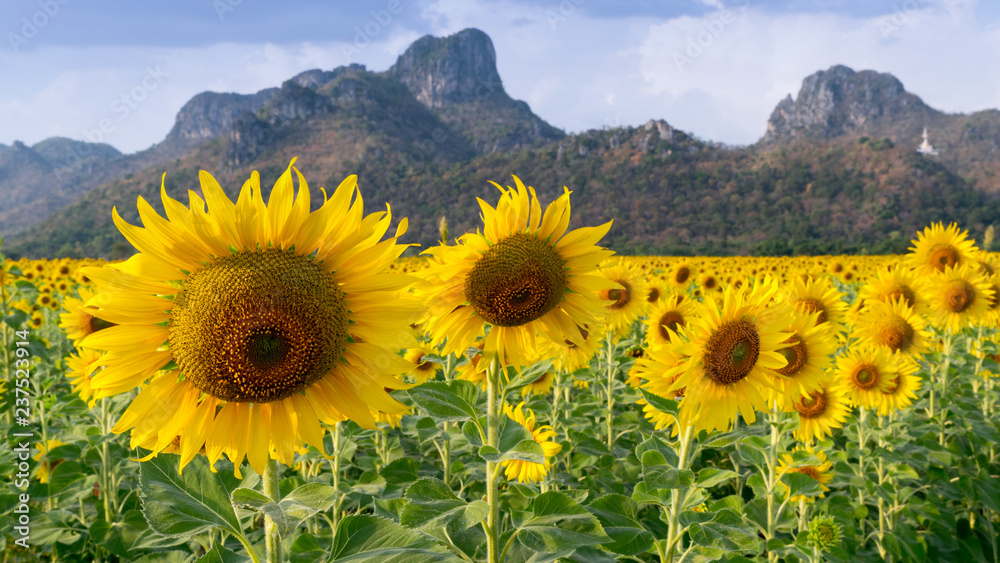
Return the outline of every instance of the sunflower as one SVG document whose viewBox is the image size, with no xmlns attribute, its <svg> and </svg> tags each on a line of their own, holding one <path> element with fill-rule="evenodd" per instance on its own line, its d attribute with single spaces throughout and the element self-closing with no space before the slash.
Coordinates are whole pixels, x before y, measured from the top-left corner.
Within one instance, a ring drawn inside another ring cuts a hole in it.
<svg viewBox="0 0 1000 563">
<path fill-rule="evenodd" d="M 515 177 L 516 189 L 496 186 L 502 193 L 496 209 L 479 199 L 484 225 L 483 232 L 463 234 L 456 245 L 440 246 L 427 250 L 433 261 L 421 274 L 423 280 L 414 290 L 430 304 L 425 320 L 434 346 L 443 345 L 443 355 L 463 351 L 489 328 L 484 340 L 487 355 L 500 357 L 508 365 L 520 367 L 528 363 L 527 355 L 537 349 L 536 336 L 542 332 L 552 341 L 570 340 L 582 346 L 583 340 L 576 326 L 597 325 L 593 314 L 602 308 L 596 292 L 616 286 L 590 274 L 611 252 L 594 245 L 610 230 L 611 223 L 567 232 L 570 215 L 570 194 L 568 190 L 548 206 L 543 214 L 534 190 Z"/>
<path fill-rule="evenodd" d="M 654 307 L 667 292 L 663 288 L 661 282 L 657 281 L 655 282 L 650 282 L 647 289 L 646 302 Z"/>
<path fill-rule="evenodd" d="M 957 224 L 951 223 L 946 229 L 941 222 L 933 224 L 922 232 L 918 232 L 918 239 L 910 241 L 915 245 L 909 248 L 912 252 L 907 257 L 908 263 L 919 275 L 930 275 L 951 268 L 975 262 L 974 258 L 978 250 L 973 240 L 969 239 L 967 231 L 959 231 Z"/>
<path fill-rule="evenodd" d="M 200 175 L 203 199 L 190 191 L 190 209 L 161 191 L 167 218 L 160 217 L 143 198 L 137 202 L 145 229 L 125 223 L 114 209 L 115 224 L 139 252 L 124 263 L 83 269 L 101 290 L 86 303 L 99 318 L 118 324 L 85 337 L 80 346 L 108 352 L 96 363 L 105 367 L 90 380 L 97 399 L 144 386 L 112 430 L 117 433 L 131 430 L 132 446 L 143 445 L 155 456 L 178 438 L 181 470 L 203 447 L 211 466 L 224 454 L 233 462 L 237 476 L 245 456 L 256 472 L 262 473 L 270 456 L 289 466 L 304 443 L 323 448 L 322 422 L 333 423 L 349 418 L 364 428 L 375 428 L 372 409 L 394 415 L 407 409 L 386 391 L 410 387 L 395 377 L 413 367 L 394 350 L 414 344 L 409 325 L 422 314 L 418 304 L 403 295 L 412 278 L 383 272 L 405 247 L 395 241 L 406 231 L 404 218 L 393 236 L 379 243 L 391 224 L 388 211 L 366 216 L 352 175 L 314 212 L 310 212 L 309 187 L 293 162 L 275 183 L 265 206 L 257 172 L 252 173 L 234 205 L 207 171 Z M 293 171 L 299 182 L 297 197 L 293 184 Z"/>
<path fill-rule="evenodd" d="M 556 370 L 564 372 L 572 372 L 589 365 L 596 352 L 601 340 L 601 333 L 595 330 L 591 330 L 589 325 L 575 327 L 582 338 L 575 341 L 565 338 L 560 342 L 551 342 L 546 338 L 542 339 L 548 344 L 548 352 L 542 353 L 546 357 L 554 357 L 553 366 Z M 542 348 L 543 344 L 539 343 Z"/>
<path fill-rule="evenodd" d="M 555 372 L 550 370 L 545 372 L 537 379 L 533 382 L 522 388 L 522 396 L 525 397 L 535 394 L 544 395 L 550 393 L 553 389 L 556 380 L 556 376 Z"/>
<path fill-rule="evenodd" d="M 937 326 L 957 332 L 964 327 L 977 322 L 991 311 L 991 300 L 996 296 L 988 280 L 974 265 L 964 264 L 935 274 L 928 282 L 932 317 Z"/>
<path fill-rule="evenodd" d="M 30 326 L 35 329 L 41 328 L 44 323 L 44 317 L 40 311 L 34 311 L 31 315 L 28 321 Z"/>
<path fill-rule="evenodd" d="M 652 346 L 644 357 L 637 360 L 630 371 L 630 376 L 639 379 L 641 386 L 655 395 L 679 401 L 684 397 L 685 387 L 674 388 L 674 384 L 680 377 L 690 358 L 684 355 L 682 350 L 683 342 L 678 334 L 674 333 L 670 337 L 668 344 Z M 653 423 L 655 430 L 663 430 L 675 424 L 676 420 L 672 414 L 661 412 L 642 398 L 636 401 L 643 409 L 644 416 Z M 679 430 L 675 425 L 672 434 L 676 435 Z"/>
<path fill-rule="evenodd" d="M 474 383 L 485 389 L 487 383 L 486 379 L 488 362 L 482 360 L 484 356 L 483 351 L 484 341 L 481 339 L 476 341 L 472 348 L 476 350 L 471 356 L 467 356 L 468 361 L 456 368 L 457 378 Z"/>
<path fill-rule="evenodd" d="M 720 288 L 720 285 L 718 279 L 714 273 L 704 273 L 699 279 L 699 284 L 703 290 L 707 293 L 714 291 Z"/>
<path fill-rule="evenodd" d="M 869 277 L 866 284 L 862 286 L 859 292 L 859 299 L 867 301 L 882 301 L 889 302 L 895 299 L 902 299 L 905 304 L 913 309 L 915 313 L 924 314 L 928 313 L 928 304 L 925 294 L 927 288 L 923 277 L 919 276 L 912 270 L 900 264 L 897 264 L 891 268 L 878 271 L 874 277 Z"/>
<path fill-rule="evenodd" d="M 690 264 L 686 262 L 682 262 L 673 269 L 667 279 L 668 283 L 676 290 L 685 290 L 696 277 L 696 273 Z"/>
<path fill-rule="evenodd" d="M 824 437 L 832 435 L 832 429 L 842 427 L 850 410 L 847 398 L 842 387 L 829 377 L 822 381 L 820 390 L 812 392 L 807 396 L 798 398 L 790 405 L 785 410 L 798 412 L 800 425 L 794 433 L 794 437 L 801 442 L 808 443 L 824 439 Z"/>
<path fill-rule="evenodd" d="M 850 348 L 845 355 L 838 357 L 836 371 L 838 379 L 845 390 L 852 404 L 865 408 L 872 408 L 878 406 L 882 400 L 882 396 L 898 368 L 898 363 L 895 356 L 890 356 L 885 348 L 872 345 L 861 345 Z"/>
<path fill-rule="evenodd" d="M 70 370 L 66 377 L 69 379 L 74 391 L 80 396 L 81 400 L 88 402 L 88 407 L 93 408 L 96 403 L 91 386 L 91 380 L 98 363 L 101 358 L 101 354 L 93 350 L 85 348 L 81 348 L 78 354 L 72 354 L 65 359 L 66 367 Z"/>
<path fill-rule="evenodd" d="M 404 358 L 412 364 L 410 372 L 413 374 L 418 384 L 422 383 L 435 376 L 440 366 L 439 364 L 426 359 L 428 352 L 424 347 L 416 347 L 406 351 Z"/>
<path fill-rule="evenodd" d="M 926 351 L 930 340 L 930 333 L 926 331 L 926 322 L 924 317 L 915 313 L 901 296 L 889 302 L 880 300 L 869 301 L 857 316 L 854 330 L 852 336 L 859 338 L 864 342 L 887 348 L 892 353 L 899 352 L 916 356 Z"/>
<path fill-rule="evenodd" d="M 711 298 L 697 305 L 699 310 L 689 329 L 682 329 L 689 341 L 678 352 L 691 357 L 685 365 L 674 369 L 682 374 L 671 386 L 671 390 L 686 388 L 679 415 L 683 423 L 693 425 L 696 430 L 729 429 L 739 411 L 749 424 L 756 420 L 755 410 L 767 410 L 765 389 L 774 387 L 770 379 L 780 377 L 775 370 L 785 367 L 787 362 L 778 349 L 786 347 L 784 343 L 791 335 L 781 330 L 783 325 L 780 319 L 788 310 L 779 305 L 768 306 L 777 292 L 776 284 L 769 277 L 738 290 L 726 288 L 720 303 Z"/>
<path fill-rule="evenodd" d="M 819 483 L 822 491 L 817 497 L 823 498 L 830 489 L 827 485 L 833 480 L 833 475 L 830 471 L 833 465 L 827 458 L 823 451 L 814 451 L 811 446 L 802 447 L 798 446 L 793 451 L 803 451 L 819 459 L 820 465 L 802 465 L 796 466 L 792 453 L 785 453 L 779 462 L 778 471 L 779 476 L 788 473 L 801 473 L 810 476 Z M 816 498 L 802 495 L 791 497 L 790 502 L 797 503 L 803 499 L 812 503 Z"/>
<path fill-rule="evenodd" d="M 76 345 L 87 336 L 101 330 L 116 325 L 93 315 L 94 309 L 83 305 L 93 297 L 93 293 L 86 288 L 80 287 L 78 291 L 80 299 L 65 297 L 62 307 L 68 312 L 60 314 L 60 326 L 72 342 Z"/>
<path fill-rule="evenodd" d="M 500 463 L 505 469 L 505 475 L 508 480 L 516 479 L 520 482 L 537 482 L 543 480 L 551 467 L 550 459 L 561 451 L 562 445 L 551 440 L 557 435 L 550 425 L 536 426 L 535 414 L 531 409 L 527 409 L 527 415 L 523 413 L 525 403 L 522 401 L 514 408 L 504 404 L 505 414 L 512 420 L 521 425 L 529 431 L 536 442 L 540 444 L 545 458 L 545 463 L 538 463 L 515 459 L 507 460 Z"/>
<path fill-rule="evenodd" d="M 670 332 L 676 332 L 681 326 L 686 326 L 695 312 L 694 301 L 690 300 L 679 294 L 670 294 L 663 299 L 661 303 L 652 309 L 645 322 L 646 326 L 646 343 L 651 346 L 667 344 L 670 342 Z"/>
<path fill-rule="evenodd" d="M 787 359 L 787 365 L 774 370 L 783 377 L 775 381 L 776 395 L 780 393 L 783 404 L 788 404 L 821 388 L 823 379 L 827 377 L 825 370 L 831 366 L 838 347 L 835 338 L 824 325 L 815 323 L 819 313 L 805 314 L 797 310 L 785 330 L 792 334 L 783 343 L 788 346 L 777 351 Z"/>
<path fill-rule="evenodd" d="M 49 460 L 47 456 L 53 449 L 66 444 L 57 438 L 36 444 L 37 452 L 32 459 L 39 463 L 37 470 L 37 477 L 40 483 L 44 484 L 48 483 L 52 472 L 56 466 L 60 464 L 63 460 Z"/>
<path fill-rule="evenodd" d="M 846 318 L 847 304 L 841 297 L 841 293 L 835 289 L 828 278 L 808 279 L 797 278 L 791 285 L 786 294 L 787 300 L 798 310 L 807 313 L 818 312 L 817 324 L 827 323 L 827 328 L 832 331 L 844 331 L 843 324 Z"/>
<path fill-rule="evenodd" d="M 607 331 L 613 333 L 617 336 L 621 331 L 630 328 L 632 324 L 644 311 L 645 302 L 642 296 L 647 295 L 647 285 L 641 275 L 629 262 L 620 259 L 615 262 L 608 262 L 602 265 L 597 275 L 611 282 L 607 287 L 600 291 L 599 295 L 604 304 Z"/>
<path fill-rule="evenodd" d="M 898 359 L 896 372 L 890 375 L 889 385 L 882 392 L 882 397 L 878 404 L 878 415 L 887 416 L 891 413 L 909 407 L 917 397 L 916 392 L 922 387 L 922 380 L 917 374 L 920 366 L 915 360 L 904 356 Z"/>
</svg>

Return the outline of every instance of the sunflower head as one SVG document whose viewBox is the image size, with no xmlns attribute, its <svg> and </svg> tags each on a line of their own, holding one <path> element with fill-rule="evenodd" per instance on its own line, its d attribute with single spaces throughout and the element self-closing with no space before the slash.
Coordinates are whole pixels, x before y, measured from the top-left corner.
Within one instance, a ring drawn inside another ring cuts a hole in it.
<svg viewBox="0 0 1000 563">
<path fill-rule="evenodd" d="M 191 191 L 189 207 L 171 198 L 161 189 L 166 219 L 140 198 L 138 211 L 144 227 L 129 225 L 114 211 L 115 224 L 140 252 L 121 264 L 81 269 L 101 289 L 84 303 L 88 313 L 115 325 L 87 335 L 80 345 L 103 353 L 94 365 L 90 387 L 97 399 L 142 388 L 113 429 L 117 433 L 131 430 L 132 446 L 149 448 L 152 455 L 178 447 L 182 468 L 201 451 L 212 464 L 224 454 L 233 462 L 237 475 L 245 457 L 259 474 L 270 455 L 289 465 L 306 443 L 322 447 L 322 424 L 350 419 L 367 428 L 375 428 L 373 412 L 396 416 L 407 409 L 387 392 L 409 387 L 396 377 L 413 367 L 395 351 L 414 344 L 410 326 L 422 315 L 418 304 L 404 294 L 411 279 L 386 271 L 406 247 L 396 243 L 407 227 L 404 218 L 393 237 L 380 242 L 392 221 L 388 212 L 365 216 L 354 176 L 347 180 L 313 212 L 308 184 L 291 164 L 274 186 L 265 205 L 256 173 L 252 174 L 234 204 L 208 172 L 200 175 L 203 198 Z"/>
<path fill-rule="evenodd" d="M 940 222 L 925 228 L 923 232 L 918 232 L 918 239 L 911 241 L 915 246 L 909 248 L 912 252 L 908 255 L 908 262 L 913 269 L 922 274 L 929 275 L 973 262 L 978 250 L 973 240 L 969 239 L 967 231 L 960 231 L 956 223 L 950 223 L 946 229 Z"/>
<path fill-rule="evenodd" d="M 533 439 L 541 446 L 545 459 L 544 463 L 538 463 L 514 459 L 501 462 L 501 466 L 505 468 L 505 475 L 509 481 L 516 478 L 519 482 L 538 482 L 543 480 L 551 466 L 550 458 L 560 453 L 562 445 L 552 440 L 557 435 L 550 425 L 537 426 L 534 412 L 529 408 L 526 415 L 523 401 L 514 408 L 504 404 L 505 415 L 513 421 L 531 432 Z"/>
<path fill-rule="evenodd" d="M 579 345 L 583 343 L 579 336 L 565 331 L 566 326 L 596 325 L 595 315 L 601 304 L 593 293 L 614 285 L 589 275 L 610 252 L 593 245 L 610 229 L 610 224 L 567 232 L 570 212 L 568 189 L 542 213 L 535 191 L 515 177 L 516 188 L 503 188 L 495 184 L 502 194 L 496 209 L 480 199 L 484 228 L 481 232 L 462 235 L 456 245 L 435 247 L 425 252 L 431 256 L 430 264 L 420 274 L 422 281 L 415 291 L 430 305 L 425 320 L 433 345 L 443 345 L 443 354 L 462 351 L 479 337 L 485 337 L 485 352 L 517 367 L 526 365 L 528 351 L 537 348 L 536 337 L 540 332 L 553 341 L 569 340 Z"/>
</svg>

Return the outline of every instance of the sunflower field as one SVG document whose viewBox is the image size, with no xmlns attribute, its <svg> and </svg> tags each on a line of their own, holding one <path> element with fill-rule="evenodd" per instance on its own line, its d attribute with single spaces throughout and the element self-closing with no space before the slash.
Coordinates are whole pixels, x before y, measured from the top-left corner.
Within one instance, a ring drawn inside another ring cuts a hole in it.
<svg viewBox="0 0 1000 563">
<path fill-rule="evenodd" d="M 599 245 L 612 223 L 570 229 L 570 192 L 547 194 L 547 207 L 517 178 L 491 202 L 481 201 L 482 227 L 454 239 L 442 219 L 440 245 L 404 259 L 406 220 L 394 220 L 388 210 L 367 214 L 354 176 L 317 202 L 293 162 L 265 197 L 255 172 L 232 201 L 207 172 L 185 206 L 163 191 L 164 218 L 139 199 L 140 227 L 113 219 L 137 253 L 127 260 L 1 260 L 3 426 L 10 446 L 0 452 L 3 561 L 132 562 L 485 562 L 930 561 L 1000 562 L 999 294 L 1000 262 L 955 225 L 928 225 L 905 256 L 741 257 L 619 257 Z"/>
</svg>

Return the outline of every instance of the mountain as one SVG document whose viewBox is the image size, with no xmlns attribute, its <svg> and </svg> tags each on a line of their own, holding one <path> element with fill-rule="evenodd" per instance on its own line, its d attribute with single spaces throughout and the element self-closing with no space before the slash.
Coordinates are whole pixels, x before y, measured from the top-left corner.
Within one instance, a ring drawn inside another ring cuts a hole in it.
<svg viewBox="0 0 1000 563">
<path fill-rule="evenodd" d="M 515 149 L 533 144 L 541 140 L 558 140 L 565 134 L 533 114 L 526 103 L 514 100 L 505 92 L 496 65 L 496 55 L 490 38 L 479 29 L 466 29 L 450 37 L 438 38 L 428 35 L 414 42 L 385 74 L 403 83 L 418 101 L 429 108 L 455 131 L 469 139 L 479 153 L 492 153 Z"/>
<path fill-rule="evenodd" d="M 931 143 L 940 151 L 937 160 L 967 179 L 977 184 L 979 189 L 992 193 L 1000 193 L 1000 183 L 995 179 L 1000 169 L 1000 111 L 993 109 L 966 114 L 948 114 L 929 107 L 917 96 L 906 91 L 902 83 L 890 74 L 866 70 L 857 72 L 843 65 L 836 65 L 827 70 L 817 72 L 805 78 L 795 100 L 790 94 L 776 106 L 767 124 L 766 132 L 760 143 L 766 146 L 782 145 L 799 139 L 813 142 L 838 138 L 859 138 L 865 136 L 888 139 L 892 142 L 915 148 L 922 140 L 923 128 L 928 128 Z"/>
<path fill-rule="evenodd" d="M 796 99 L 789 96 L 774 109 L 764 138 L 753 146 L 733 148 L 703 141 L 658 119 L 641 126 L 594 130 L 568 135 L 554 128 L 506 93 L 496 68 L 496 54 L 487 34 L 469 29 L 446 38 L 424 37 L 413 43 L 386 72 L 371 72 L 361 65 L 305 71 L 277 86 L 249 95 L 204 92 L 184 105 L 166 139 L 147 150 L 127 156 L 92 147 L 90 165 L 77 164 L 77 189 L 65 197 L 72 201 L 40 222 L 8 237 L 3 249 L 11 256 L 127 256 L 132 250 L 111 222 L 112 206 L 130 223 L 138 224 L 136 198 L 143 197 L 161 214 L 160 185 L 164 172 L 167 192 L 183 201 L 186 189 L 199 194 L 198 171 L 209 170 L 233 199 L 252 170 L 260 171 L 264 198 L 293 156 L 314 191 L 314 207 L 322 200 L 316 187 L 331 189 L 355 173 L 370 210 L 391 202 L 394 219 L 409 218 L 408 240 L 426 247 L 436 242 L 438 220 L 445 215 L 454 233 L 475 229 L 480 220 L 476 198 L 496 199 L 490 181 L 512 184 L 512 172 L 536 188 L 543 203 L 554 199 L 565 185 L 574 191 L 572 227 L 616 221 L 605 243 L 620 252 L 668 254 L 903 252 L 914 232 L 933 221 L 958 221 L 975 235 L 1000 219 L 996 182 L 1000 111 L 953 116 L 929 107 L 891 75 L 836 66 L 806 78 Z M 15 192 L 6 178 L 51 177 L 51 139 L 33 147 L 0 145 L 0 197 Z M 942 154 L 931 158 L 914 152 L 925 125 Z"/>
</svg>

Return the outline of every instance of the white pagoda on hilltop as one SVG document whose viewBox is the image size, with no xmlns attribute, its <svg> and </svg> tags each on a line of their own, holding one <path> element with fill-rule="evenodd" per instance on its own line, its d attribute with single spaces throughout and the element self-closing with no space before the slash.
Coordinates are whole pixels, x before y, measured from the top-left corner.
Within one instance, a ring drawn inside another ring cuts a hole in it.
<svg viewBox="0 0 1000 563">
<path fill-rule="evenodd" d="M 917 151 L 922 154 L 929 155 L 937 155 L 938 151 L 930 144 L 928 138 L 928 134 L 926 125 L 923 130 L 923 142 L 918 146 Z"/>
</svg>

